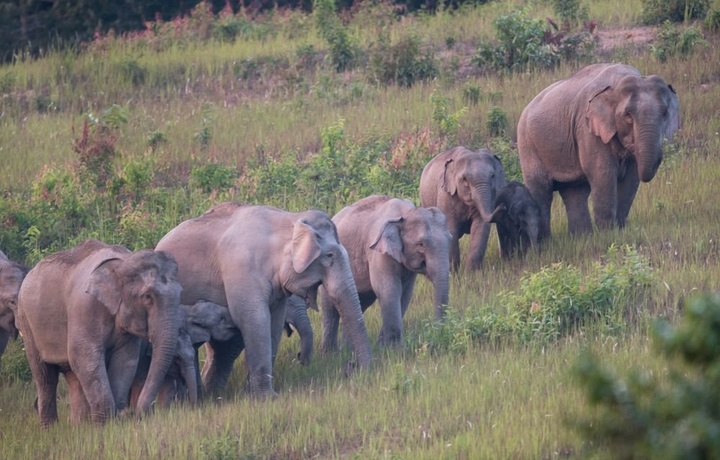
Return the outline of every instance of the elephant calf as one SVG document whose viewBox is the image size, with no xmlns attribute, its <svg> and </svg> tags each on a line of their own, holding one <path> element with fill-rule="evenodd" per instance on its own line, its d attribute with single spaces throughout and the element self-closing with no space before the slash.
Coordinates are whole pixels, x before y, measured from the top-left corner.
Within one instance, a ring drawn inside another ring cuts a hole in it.
<svg viewBox="0 0 720 460">
<path fill-rule="evenodd" d="M 339 238 L 348 253 L 352 272 L 358 292 L 363 312 L 377 299 L 380 304 L 382 320 L 379 342 L 385 344 L 398 343 L 402 336 L 402 320 L 411 300 L 417 273 L 428 277 L 433 284 L 435 291 L 435 318 L 442 319 L 449 297 L 449 254 L 451 239 L 443 213 L 436 207 L 425 208 L 417 207 L 410 201 L 375 194 L 342 209 L 333 219 L 337 227 Z M 321 289 L 323 318 L 323 350 L 328 351 L 337 349 L 337 339 L 339 315 L 330 298 Z"/>
<path fill-rule="evenodd" d="M 516 256 L 524 257 L 530 247 L 537 246 L 539 241 L 540 219 L 540 209 L 525 186 L 516 181 L 512 181 L 500 190 L 495 201 L 496 208 L 495 215 L 495 221 L 499 239 L 501 257 L 507 259 Z"/>
<path fill-rule="evenodd" d="M 156 404 L 162 406 L 167 406 L 173 402 L 188 399 L 192 404 L 196 403 L 201 393 L 197 352 L 199 347 L 210 340 L 227 341 L 240 332 L 233 323 L 228 309 L 224 307 L 208 301 L 201 300 L 192 305 L 180 304 L 181 314 L 181 324 L 175 357 L 158 392 Z M 151 362 L 152 349 L 148 342 L 144 342 L 138 366 L 130 393 L 130 406 L 135 407 L 138 398 L 147 377 Z"/>
<path fill-rule="evenodd" d="M 18 333 L 15 320 L 17 307 L 18 294 L 23 280 L 28 272 L 27 268 L 8 259 L 4 253 L 0 250 L 0 357 L 1 357 L 10 339 L 17 337 Z"/>
</svg>

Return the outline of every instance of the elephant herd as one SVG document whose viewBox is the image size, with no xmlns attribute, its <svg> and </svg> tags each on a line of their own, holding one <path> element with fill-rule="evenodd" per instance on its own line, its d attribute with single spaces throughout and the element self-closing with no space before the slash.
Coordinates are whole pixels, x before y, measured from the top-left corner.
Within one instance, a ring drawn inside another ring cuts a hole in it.
<svg viewBox="0 0 720 460">
<path fill-rule="evenodd" d="M 449 301 L 449 276 L 460 267 L 460 237 L 471 235 L 465 265 L 469 271 L 481 268 L 493 222 L 496 226 L 502 258 L 521 256 L 550 236 L 550 206 L 555 190 L 562 196 L 571 234 L 592 230 L 587 200 L 592 197 L 595 226 L 624 226 L 640 181 L 651 181 L 662 159 L 662 140 L 679 127 L 678 100 L 674 90 L 658 76 L 642 77 L 637 69 L 621 64 L 594 64 L 548 87 L 535 97 L 523 111 L 518 124 L 518 150 L 525 183 L 507 182 L 501 161 L 487 149 L 472 150 L 459 146 L 432 157 L 420 176 L 420 207 L 407 200 L 374 194 L 344 208 L 332 218 L 322 211 L 290 212 L 272 207 L 226 202 L 178 225 L 160 240 L 154 250 L 136 251 L 91 240 L 47 257 L 30 270 L 0 255 L 0 355 L 9 340 L 21 332 L 37 392 L 37 408 L 43 427 L 57 420 L 57 387 L 60 373 L 67 380 L 71 422 L 89 419 L 98 424 L 124 411 L 148 412 L 154 404 L 163 405 L 182 398 L 194 403 L 206 393 L 221 394 L 239 355 L 245 350 L 248 391 L 259 398 L 274 396 L 273 367 L 282 333 L 297 331 L 301 339 L 300 363 L 308 364 L 313 354 L 313 335 L 306 309 L 322 309 L 322 351 L 337 351 L 339 326 L 359 368 L 369 367 L 373 353 L 362 313 L 377 300 L 382 320 L 378 344 L 395 345 L 403 338 L 403 318 L 411 301 L 418 273 L 427 277 L 434 287 L 435 319 L 442 320 Z M 206 358 L 201 375 L 197 348 L 205 344 Z"/>
</svg>

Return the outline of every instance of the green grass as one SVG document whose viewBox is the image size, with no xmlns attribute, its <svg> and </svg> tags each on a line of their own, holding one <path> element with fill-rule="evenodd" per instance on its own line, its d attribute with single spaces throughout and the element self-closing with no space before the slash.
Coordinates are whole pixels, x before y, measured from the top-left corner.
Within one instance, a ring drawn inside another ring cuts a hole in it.
<svg viewBox="0 0 720 460">
<path fill-rule="evenodd" d="M 176 407 L 140 420 L 116 420 L 103 427 L 69 425 L 64 383 L 59 404 L 61 422 L 43 432 L 33 409 L 34 385 L 0 377 L 0 458 L 430 458 L 588 458 L 593 455 L 573 427 L 574 418 L 592 413 L 568 370 L 582 350 L 589 347 L 617 371 L 640 367 L 664 376 L 664 362 L 654 354 L 647 328 L 655 317 L 677 318 L 681 300 L 698 291 L 717 290 L 720 286 L 720 206 L 714 185 L 720 182 L 719 87 L 715 63 L 720 61 L 717 45 L 683 59 L 677 57 L 660 64 L 646 51 L 620 50 L 612 57 L 663 77 L 678 90 L 683 124 L 655 179 L 640 187 L 626 228 L 570 238 L 560 200 L 553 207 L 553 239 L 540 253 L 532 252 L 525 261 L 501 261 L 493 235 L 482 272 L 454 274 L 451 286 L 451 306 L 463 315 L 495 302 L 498 292 L 516 288 L 522 275 L 560 261 L 587 269 L 612 245 L 632 244 L 649 260 L 658 279 L 641 303 L 643 311 L 621 332 L 587 329 L 546 347 L 472 344 L 466 354 L 434 353 L 410 345 L 433 315 L 432 287 L 421 278 L 405 320 L 406 344 L 394 350 L 375 349 L 375 363 L 369 371 L 343 376 L 345 356 L 317 356 L 308 368 L 292 362 L 299 346 L 295 338 L 283 340 L 275 369 L 276 400 L 261 402 L 249 399 L 242 389 L 246 372 L 240 359 L 222 401 L 195 408 Z M 430 97 L 434 90 L 450 99 L 453 112 L 468 104 L 461 97 L 467 84 L 479 86 L 484 94 L 495 93 L 497 100 L 470 105 L 461 120 L 456 142 L 479 148 L 489 140 L 485 125 L 488 110 L 495 104 L 505 111 L 513 133 L 523 107 L 541 89 L 576 70 L 577 65 L 565 64 L 554 70 L 499 77 L 476 72 L 461 78 L 446 65 L 437 80 L 406 88 L 372 86 L 360 69 L 338 75 L 321 66 L 309 72 L 294 66 L 296 46 L 310 42 L 320 50 L 325 45 L 312 34 L 291 41 L 282 34 L 269 40 L 173 47 L 157 55 L 117 45 L 102 55 L 52 55 L 45 59 L 0 67 L 0 78 L 11 71 L 15 76 L 13 93 L 4 100 L 0 124 L 0 180 L 2 191 L 23 193 L 46 165 L 75 161 L 72 145 L 85 112 L 99 113 L 115 102 L 127 108 L 130 115 L 118 142 L 122 160 L 141 157 L 148 149 L 148 134 L 161 130 L 169 140 L 154 153 L 160 169 L 186 181 L 191 165 L 211 160 L 242 167 L 248 159 L 294 151 L 302 158 L 322 149 L 320 132 L 343 118 L 346 136 L 355 143 L 383 136 L 394 140 L 430 126 L 435 137 Z M 491 20 L 506 6 L 495 1 L 487 6 L 400 21 L 398 29 L 415 20 L 438 49 L 444 48 L 448 36 L 471 45 L 492 35 Z M 601 28 L 624 27 L 637 23 L 641 1 L 624 2 L 589 1 L 591 18 L 598 18 Z M 145 218 L 170 228 L 190 211 L 170 200 L 171 206 Z M 133 59 L 147 71 L 144 84 L 133 87 L 116 67 Z M 266 62 L 255 79 L 243 80 L 235 74 L 249 68 L 232 66 L 249 59 Z M 194 139 L 208 113 L 212 116 L 212 138 L 206 151 Z M 380 329 L 377 304 L 365 314 L 372 340 Z M 291 210 L 307 206 L 307 198 L 273 197 Z M 537 18 L 553 15 L 545 2 L 530 2 L 530 10 Z M 320 315 L 310 312 L 319 343 L 321 327 Z M 197 207 L 234 196 L 198 198 Z M 45 101 L 37 95 L 46 95 L 54 105 L 38 111 Z M 372 39 L 359 28 L 357 33 L 363 44 Z M 112 240 L 98 221 L 98 235 Z M 21 353 L 15 342 L 8 353 Z"/>
</svg>

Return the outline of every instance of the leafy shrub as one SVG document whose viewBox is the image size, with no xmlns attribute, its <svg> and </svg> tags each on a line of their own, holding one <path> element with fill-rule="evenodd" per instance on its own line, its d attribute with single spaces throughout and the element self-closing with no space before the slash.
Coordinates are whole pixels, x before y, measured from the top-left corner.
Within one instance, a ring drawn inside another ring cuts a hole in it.
<svg viewBox="0 0 720 460">
<path fill-rule="evenodd" d="M 665 21 L 678 22 L 704 18 L 711 4 L 711 0 L 643 0 L 642 19 L 645 24 L 659 24 Z"/>
<path fill-rule="evenodd" d="M 32 381 L 32 375 L 24 348 L 22 339 L 20 336 L 15 342 L 11 342 L 0 359 L 0 381 L 5 381 L 9 383 L 23 382 L 26 383 Z"/>
<path fill-rule="evenodd" d="M 502 308 L 486 306 L 473 310 L 469 315 L 462 317 L 450 307 L 446 320 L 442 323 L 428 323 L 422 329 L 419 336 L 407 338 L 413 348 L 444 352 L 463 353 L 474 343 L 486 341 L 494 342 L 498 341 L 546 344 L 556 341 L 583 328 L 598 324 L 610 331 L 621 329 L 626 323 L 627 316 L 632 312 L 636 298 L 654 279 L 648 261 L 633 248 L 626 246 L 621 249 L 611 246 L 603 258 L 586 273 L 569 264 L 557 263 L 533 273 L 526 273 L 521 279 L 519 288 L 515 291 L 504 291 L 498 294 L 497 301 Z"/>
<path fill-rule="evenodd" d="M 666 20 L 660 27 L 657 35 L 656 42 L 650 46 L 651 54 L 661 62 L 665 62 L 670 57 L 677 55 L 684 57 L 692 54 L 696 46 L 701 46 L 706 44 L 701 31 L 693 26 L 681 29 Z"/>
<path fill-rule="evenodd" d="M 530 67 L 547 68 L 551 67 L 557 63 L 557 57 L 549 45 L 545 43 L 545 25 L 542 20 L 529 18 L 524 10 L 518 10 L 497 17 L 493 24 L 499 44 L 495 45 L 485 42 L 480 45 L 473 59 L 476 64 L 482 67 L 487 66 L 499 70 L 505 69 L 509 70 L 524 69 Z"/>
<path fill-rule="evenodd" d="M 506 137 L 493 137 L 490 141 L 490 150 L 500 159 L 504 169 L 507 181 L 514 181 L 523 182 L 523 177 L 517 150 L 511 141 Z"/>
<path fill-rule="evenodd" d="M 720 344 L 720 295 L 714 293 L 695 296 L 684 304 L 685 317 L 682 323 L 674 327 L 665 321 L 657 323 L 654 336 L 658 350 L 668 360 L 669 378 L 664 380 L 641 370 L 634 370 L 626 378 L 618 377 L 602 367 L 593 355 L 582 356 L 574 365 L 574 372 L 592 405 L 599 409 L 598 415 L 579 424 L 585 436 L 592 441 L 591 445 L 605 447 L 614 458 L 661 458 L 665 459 L 720 458 Z"/>
<path fill-rule="evenodd" d="M 460 126 L 460 120 L 467 112 L 467 107 L 463 107 L 453 113 L 450 113 L 450 102 L 448 98 L 440 94 L 434 90 L 430 97 L 431 103 L 433 107 L 433 120 L 437 126 L 440 135 L 448 138 L 452 141 L 456 136 Z"/>
<path fill-rule="evenodd" d="M 370 49 L 369 70 L 375 80 L 384 84 L 394 83 L 404 87 L 410 87 L 416 82 L 435 78 L 438 73 L 438 68 L 432 49 L 422 51 L 422 38 L 414 32 L 401 37 L 395 44 L 391 44 L 387 34 L 381 34 L 381 39 Z"/>
<path fill-rule="evenodd" d="M 581 5 L 580 0 L 552 0 L 552 5 L 554 13 L 559 17 L 562 22 L 564 29 L 570 29 L 576 26 L 580 22 L 587 20 L 588 16 L 588 9 L 586 5 Z"/>
<path fill-rule="evenodd" d="M 354 66 L 356 57 L 359 52 L 358 48 L 351 38 L 349 33 L 336 14 L 335 0 L 313 0 L 313 13 L 320 36 L 327 41 L 330 49 L 330 59 L 335 70 L 339 72 L 350 69 Z"/>
<path fill-rule="evenodd" d="M 708 11 L 708 12 L 703 23 L 703 27 L 707 30 L 712 32 L 716 32 L 720 30 L 720 9 L 712 9 Z M 0 83 L 0 87 L 3 85 Z"/>
<path fill-rule="evenodd" d="M 237 171 L 235 167 L 231 167 L 216 163 L 209 163 L 193 167 L 190 173 L 191 182 L 195 187 L 200 188 L 203 192 L 208 193 L 215 191 L 221 191 L 229 189 L 233 186 L 237 177 Z"/>
<path fill-rule="evenodd" d="M 486 126 L 491 137 L 492 136 L 499 136 L 504 137 L 508 135 L 509 125 L 505 112 L 500 107 L 494 106 L 488 112 Z"/>
</svg>

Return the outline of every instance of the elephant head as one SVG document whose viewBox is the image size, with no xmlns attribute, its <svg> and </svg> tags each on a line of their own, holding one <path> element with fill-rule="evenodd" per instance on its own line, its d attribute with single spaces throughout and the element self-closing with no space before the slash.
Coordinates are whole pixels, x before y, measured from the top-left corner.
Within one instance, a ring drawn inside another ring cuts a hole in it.
<svg viewBox="0 0 720 460">
<path fill-rule="evenodd" d="M 223 341 L 227 341 L 239 332 L 232 320 L 228 308 L 222 306 L 208 301 L 201 300 L 192 305 L 180 305 L 181 309 L 184 313 L 184 328 L 189 335 L 190 339 L 194 345 L 203 344 L 211 340 Z"/>
<path fill-rule="evenodd" d="M 389 256 L 412 272 L 425 275 L 432 281 L 435 292 L 435 315 L 438 320 L 442 319 L 444 315 L 444 309 L 449 301 L 450 248 L 452 237 L 447 228 L 445 216 L 437 207 L 430 207 L 426 208 L 413 206 L 403 208 L 402 215 L 388 219 L 381 227 L 380 232 L 371 240 L 370 249 L 378 251 Z"/>
<path fill-rule="evenodd" d="M 636 157 L 639 177 L 644 182 L 648 182 L 654 177 L 662 160 L 662 146 L 663 136 L 671 138 L 673 132 L 679 128 L 679 103 L 674 89 L 658 76 L 654 75 L 646 77 L 635 75 L 627 75 L 612 86 L 607 86 L 595 94 L 588 102 L 586 118 L 591 132 L 600 138 L 604 144 L 608 144 L 616 136 L 622 146 Z"/>
<path fill-rule="evenodd" d="M 309 300 L 311 304 L 316 304 L 317 288 L 321 283 L 343 319 L 344 330 L 353 347 L 360 367 L 368 367 L 371 360 L 371 349 L 357 290 L 351 270 L 347 251 L 340 243 L 335 225 L 326 213 L 319 211 L 308 211 L 294 222 L 291 240 L 285 249 L 287 259 L 280 273 L 281 282 L 287 292 Z"/>
<path fill-rule="evenodd" d="M 142 413 L 149 409 L 176 354 L 180 324 L 179 303 L 181 288 L 177 280 L 177 264 L 171 256 L 161 251 L 141 250 L 121 258 L 115 257 L 102 260 L 93 270 L 90 276 L 87 292 L 96 298 L 115 318 L 116 328 L 127 333 L 141 337 L 149 341 L 152 346 L 153 354 L 148 376 L 138 401 L 138 408 Z"/>
<path fill-rule="evenodd" d="M 496 201 L 495 219 L 500 245 L 500 250 L 502 258 L 509 258 L 515 255 L 524 256 L 529 248 L 537 245 L 539 241 L 540 217 L 540 211 L 539 207 L 530 194 L 529 190 L 523 184 L 513 181 L 499 191 Z"/>
<path fill-rule="evenodd" d="M 19 290 L 23 280 L 28 271 L 26 267 L 11 261 L 0 250 L 0 354 L 1 356 L 9 339 L 17 337 L 18 331 L 15 322 L 15 318 L 17 311 L 17 303 Z"/>
<path fill-rule="evenodd" d="M 307 312 L 309 305 L 298 296 L 292 295 L 286 300 L 286 310 L 285 329 L 288 336 L 292 336 L 293 330 L 299 334 L 301 342 L 301 349 L 297 356 L 302 365 L 308 365 L 312 357 L 314 346 L 313 342 L 314 338 L 313 330 Z"/>
<path fill-rule="evenodd" d="M 464 148 L 460 148 L 457 154 L 446 160 L 440 183 L 441 189 L 451 195 L 457 195 L 462 202 L 476 211 L 484 222 L 492 222 L 494 206 L 497 191 L 507 184 L 503 166 L 499 159 L 487 149 L 482 149 L 475 151 Z"/>
</svg>

